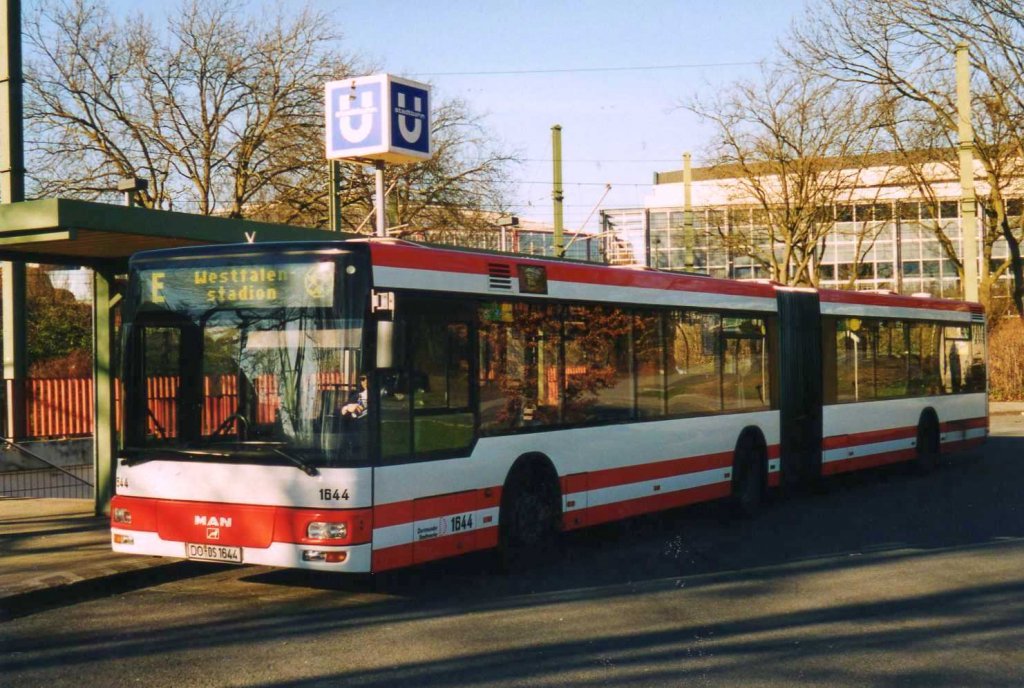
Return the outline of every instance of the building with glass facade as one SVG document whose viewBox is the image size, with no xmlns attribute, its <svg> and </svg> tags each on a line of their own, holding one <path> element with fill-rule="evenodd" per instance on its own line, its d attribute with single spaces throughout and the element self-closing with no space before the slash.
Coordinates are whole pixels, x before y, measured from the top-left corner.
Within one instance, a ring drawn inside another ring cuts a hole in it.
<svg viewBox="0 0 1024 688">
<path fill-rule="evenodd" d="M 960 276 L 942 243 L 946 241 L 960 257 L 963 251 L 958 181 L 949 167 L 934 165 L 928 199 L 923 199 L 918 186 L 899 181 L 908 178 L 888 166 L 850 173 L 857 182 L 844 191 L 839 202 L 823 205 L 816 212 L 828 226 L 819 244 L 814 269 L 821 287 L 889 290 L 901 293 L 923 293 L 954 298 L 961 297 Z M 718 168 L 694 168 L 692 185 L 693 229 L 685 228 L 682 171 L 657 174 L 655 185 L 643 208 L 605 209 L 600 214 L 608 262 L 694 272 L 729 278 L 775 278 L 762 263 L 739 245 L 746 241 L 759 242 L 762 254 L 770 240 L 764 208 L 752 200 L 741 181 Z M 992 244 L 990 264 L 978 267 L 995 271 L 1008 260 L 1009 250 L 1002 237 Z M 1020 228 L 1022 204 L 1019 198 L 1006 203 L 1012 226 Z M 984 254 L 982 247 L 984 229 L 979 219 L 979 262 Z M 987 190 L 979 180 L 979 202 Z M 687 235 L 691 236 L 692 249 L 688 250 Z"/>
</svg>

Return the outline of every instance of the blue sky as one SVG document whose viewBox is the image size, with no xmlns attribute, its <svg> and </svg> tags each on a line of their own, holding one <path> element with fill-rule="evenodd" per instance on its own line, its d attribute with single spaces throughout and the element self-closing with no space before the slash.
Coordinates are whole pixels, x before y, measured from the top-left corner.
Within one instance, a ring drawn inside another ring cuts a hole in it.
<svg viewBox="0 0 1024 688">
<path fill-rule="evenodd" d="M 551 125 L 562 125 L 566 230 L 577 230 L 602 195 L 605 182 L 614 185 L 601 207 L 640 206 L 649 190 L 654 170 L 680 169 L 682 152 L 691 151 L 697 164 L 709 133 L 692 115 L 677 108 L 680 101 L 696 93 L 707 94 L 737 78 L 755 75 L 759 61 L 772 59 L 792 20 L 802 11 L 802 0 L 719 0 L 715 2 L 641 0 L 632 2 L 551 0 L 542 2 L 440 0 L 430 3 L 388 0 L 360 2 L 322 0 L 313 4 L 337 18 L 349 49 L 371 57 L 387 71 L 432 83 L 434 99 L 460 97 L 484 117 L 489 130 L 525 159 L 515 170 L 514 211 L 524 218 L 551 221 Z M 649 69 L 669 65 L 718 65 L 668 69 Z M 641 68 L 633 70 L 592 71 L 602 68 Z M 494 72 L 531 71 L 525 74 L 494 74 Z M 596 214 L 587 226 L 596 226 Z"/>
<path fill-rule="evenodd" d="M 656 170 L 680 169 L 682 153 L 690 151 L 698 165 L 710 132 L 694 116 L 678 108 L 680 101 L 697 93 L 708 94 L 738 78 L 755 76 L 759 62 L 773 58 L 792 21 L 802 12 L 803 0 L 503 0 L 358 0 L 310 0 L 310 4 L 335 21 L 344 38 L 342 48 L 368 58 L 384 71 L 431 83 L 433 100 L 462 98 L 501 142 L 524 161 L 513 169 L 513 212 L 524 218 L 551 222 L 551 126 L 561 124 L 566 230 L 577 231 L 600 200 L 607 182 L 613 185 L 600 207 L 641 207 Z M 141 9 L 155 13 L 173 7 L 136 0 L 109 0 L 119 10 Z M 300 0 L 277 0 L 287 7 L 301 8 Z M 596 212 L 586 226 L 596 228 Z M 654 67 L 690 65 L 662 70 Z M 254 11 L 264 5 L 252 0 Z"/>
</svg>

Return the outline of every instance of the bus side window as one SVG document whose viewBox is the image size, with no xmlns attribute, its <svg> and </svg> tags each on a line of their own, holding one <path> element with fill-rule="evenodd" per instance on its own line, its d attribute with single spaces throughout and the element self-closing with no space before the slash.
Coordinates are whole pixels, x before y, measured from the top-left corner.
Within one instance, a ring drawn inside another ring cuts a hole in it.
<svg viewBox="0 0 1024 688">
<path fill-rule="evenodd" d="M 436 309 L 429 308 L 410 317 L 411 367 L 408 372 L 409 392 L 412 396 L 413 430 L 413 450 L 417 456 L 438 452 L 452 451 L 470 447 L 474 436 L 474 417 L 470 404 L 470 328 L 467 322 L 453 322 L 451 314 L 440 303 Z"/>
<path fill-rule="evenodd" d="M 478 347 L 480 424 L 482 434 L 489 435 L 558 423 L 560 419 L 563 381 L 566 376 L 561 360 L 561 345 L 562 311 L 560 306 L 502 302 L 485 302 L 478 307 L 479 341 Z"/>
</svg>

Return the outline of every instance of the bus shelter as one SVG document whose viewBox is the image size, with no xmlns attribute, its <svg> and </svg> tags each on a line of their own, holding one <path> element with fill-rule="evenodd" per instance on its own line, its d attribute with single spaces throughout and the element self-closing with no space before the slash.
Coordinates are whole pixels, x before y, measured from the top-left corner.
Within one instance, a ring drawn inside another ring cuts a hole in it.
<svg viewBox="0 0 1024 688">
<path fill-rule="evenodd" d="M 115 288 L 115 276 L 126 273 L 129 257 L 139 251 L 192 245 L 276 241 L 316 241 L 349 238 L 332 231 L 245 220 L 205 216 L 68 199 L 42 199 L 0 205 L 0 260 L 13 264 L 29 262 L 91 268 L 93 272 L 93 322 L 94 443 L 93 447 L 95 512 L 106 513 L 114 490 L 114 462 L 116 457 L 114 341 L 116 309 L 121 298 Z M 24 270 L 11 272 L 21 279 L 5 280 L 5 312 L 11 315 L 3 323 L 5 380 L 7 387 L 8 438 L 15 441 L 24 438 L 25 416 L 25 353 Z"/>
</svg>

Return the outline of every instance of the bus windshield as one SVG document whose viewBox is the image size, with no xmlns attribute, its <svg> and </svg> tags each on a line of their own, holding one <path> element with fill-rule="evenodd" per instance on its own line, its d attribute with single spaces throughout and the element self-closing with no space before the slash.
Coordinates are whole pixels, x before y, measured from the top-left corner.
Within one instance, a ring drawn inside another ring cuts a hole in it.
<svg viewBox="0 0 1024 688">
<path fill-rule="evenodd" d="M 125 455 L 132 461 L 150 457 L 295 465 L 307 470 L 365 459 L 366 412 L 341 414 L 366 388 L 359 380 L 363 361 L 362 299 L 338 299 L 345 287 L 335 281 L 335 262 L 274 265 L 276 289 L 268 295 L 267 270 L 216 267 L 169 270 L 141 270 L 134 274 L 132 294 L 139 298 L 126 341 Z M 315 288 L 308 287 L 315 278 L 323 283 Z M 196 285 L 197 276 L 208 284 Z M 301 281 L 302 287 L 284 285 Z"/>
</svg>

